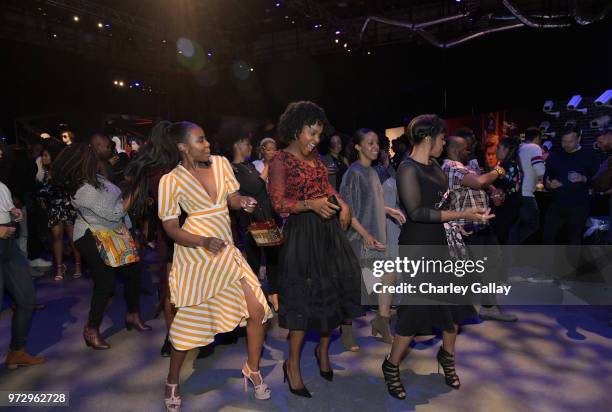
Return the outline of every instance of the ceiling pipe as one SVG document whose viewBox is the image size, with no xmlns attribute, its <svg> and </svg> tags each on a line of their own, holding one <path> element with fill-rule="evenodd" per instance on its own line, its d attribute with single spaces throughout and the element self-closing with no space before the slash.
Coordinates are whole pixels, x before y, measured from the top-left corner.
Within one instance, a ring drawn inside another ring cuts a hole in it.
<svg viewBox="0 0 612 412">
<path fill-rule="evenodd" d="M 569 23 L 537 23 L 531 20 L 527 17 L 521 13 L 519 11 L 516 7 L 511 4 L 509 0 L 502 0 L 502 2 L 508 10 L 512 14 L 520 21 L 525 25 L 532 28 L 559 28 L 568 27 L 572 25 Z"/>
<path fill-rule="evenodd" d="M 419 23 L 412 23 L 395 20 L 381 17 L 372 16 L 368 16 L 363 25 L 361 30 L 360 37 L 362 38 L 365 31 L 370 22 L 370 21 L 374 21 L 394 26 L 406 28 L 413 31 L 427 27 L 439 24 L 453 21 L 461 19 L 467 17 L 470 13 L 461 13 L 459 14 L 450 16 L 438 19 L 426 21 Z"/>
<path fill-rule="evenodd" d="M 589 18 L 581 15 L 578 10 L 577 2 L 574 2 L 573 11 L 575 21 L 580 25 L 584 25 L 583 26 L 591 24 L 604 19 L 612 8 L 612 3 L 610 3 L 604 7 L 602 11 L 594 16 Z"/>
<path fill-rule="evenodd" d="M 523 27 L 525 25 L 521 23 L 513 23 L 497 27 L 487 29 L 483 29 L 473 33 L 471 33 L 450 41 L 444 42 L 439 41 L 436 36 L 424 30 L 420 29 L 415 30 L 418 34 L 430 43 L 438 48 L 447 49 L 469 41 L 492 33 L 505 31 Z"/>
</svg>

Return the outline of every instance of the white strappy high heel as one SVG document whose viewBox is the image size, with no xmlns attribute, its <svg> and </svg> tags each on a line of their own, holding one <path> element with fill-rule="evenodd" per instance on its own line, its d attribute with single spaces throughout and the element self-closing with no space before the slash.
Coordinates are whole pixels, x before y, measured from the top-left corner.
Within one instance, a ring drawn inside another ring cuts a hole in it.
<svg viewBox="0 0 612 412">
<path fill-rule="evenodd" d="M 181 412 L 181 397 L 176 395 L 178 384 L 171 384 L 166 382 L 165 386 L 171 388 L 171 394 L 170 398 L 164 398 L 166 408 L 166 412 Z"/>
<path fill-rule="evenodd" d="M 243 367 L 242 372 L 244 379 L 244 389 L 246 393 L 248 390 L 248 384 L 247 380 L 253 384 L 254 388 L 254 395 L 256 399 L 263 400 L 267 400 L 271 398 L 271 391 L 267 384 L 265 384 L 262 376 L 260 371 L 253 372 L 249 367 L 247 363 Z M 261 383 L 258 386 L 253 379 L 252 376 L 258 377 Z"/>
</svg>

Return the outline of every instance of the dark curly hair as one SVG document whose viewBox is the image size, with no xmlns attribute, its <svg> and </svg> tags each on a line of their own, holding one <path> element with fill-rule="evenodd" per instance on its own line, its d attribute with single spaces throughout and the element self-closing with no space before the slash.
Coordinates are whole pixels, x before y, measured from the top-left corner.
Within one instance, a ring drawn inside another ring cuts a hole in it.
<svg viewBox="0 0 612 412">
<path fill-rule="evenodd" d="M 438 134 L 447 132 L 448 128 L 446 122 L 438 116 L 434 114 L 424 114 L 416 117 L 411 121 L 408 127 L 409 133 L 409 139 L 412 146 L 420 145 L 427 136 L 435 139 Z"/>
<path fill-rule="evenodd" d="M 318 105 L 310 101 L 300 101 L 290 103 L 284 112 L 280 117 L 278 124 L 278 129 L 279 141 L 282 147 L 287 147 L 291 142 L 297 138 L 304 126 L 310 126 L 318 124 L 323 125 L 324 132 L 328 133 L 331 132 L 331 127 L 328 121 L 325 111 Z"/>
</svg>

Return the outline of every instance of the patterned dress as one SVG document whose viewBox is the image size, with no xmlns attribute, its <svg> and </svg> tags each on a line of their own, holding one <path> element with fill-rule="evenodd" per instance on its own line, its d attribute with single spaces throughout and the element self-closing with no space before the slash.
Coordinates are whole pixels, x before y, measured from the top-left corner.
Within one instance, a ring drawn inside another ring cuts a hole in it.
<svg viewBox="0 0 612 412">
<path fill-rule="evenodd" d="M 178 311 L 170 329 L 170 339 L 176 350 L 187 350 L 209 344 L 213 341 L 216 334 L 232 331 L 238 325 L 245 326 L 248 315 L 247 306 L 240 279 L 245 279 L 266 312 L 265 321 L 272 316 L 258 280 L 239 250 L 233 244 L 228 207 L 226 199 L 229 194 L 238 191 L 239 187 L 229 162 L 225 157 L 211 156 L 212 165 L 217 193 L 217 199 L 212 199 L 200 182 L 181 164 L 160 179 L 158 213 L 162 221 L 178 219 L 182 209 L 189 215 L 181 229 L 200 236 L 215 237 L 226 241 L 228 245 L 215 256 L 203 247 L 187 247 L 176 243 L 169 280 L 171 302 L 176 305 Z"/>
<path fill-rule="evenodd" d="M 41 188 L 38 193 L 38 197 L 45 202 L 46 208 L 48 227 L 50 229 L 57 225 L 63 224 L 74 225 L 77 214 L 72 202 L 69 194 L 55 185 L 51 184 L 51 180 L 47 171 L 44 171 L 44 175 Z"/>
</svg>

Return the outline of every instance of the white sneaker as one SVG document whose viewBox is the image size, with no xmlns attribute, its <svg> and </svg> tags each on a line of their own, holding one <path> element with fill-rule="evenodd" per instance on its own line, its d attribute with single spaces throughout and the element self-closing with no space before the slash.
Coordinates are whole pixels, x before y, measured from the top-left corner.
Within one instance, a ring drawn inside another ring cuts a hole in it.
<svg viewBox="0 0 612 412">
<path fill-rule="evenodd" d="M 30 260 L 30 264 L 31 266 L 36 268 L 45 267 L 51 267 L 53 263 L 50 261 L 46 260 L 42 258 L 36 258 L 38 259 Z"/>
</svg>

